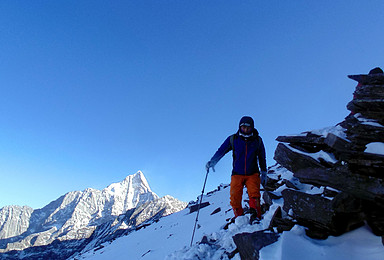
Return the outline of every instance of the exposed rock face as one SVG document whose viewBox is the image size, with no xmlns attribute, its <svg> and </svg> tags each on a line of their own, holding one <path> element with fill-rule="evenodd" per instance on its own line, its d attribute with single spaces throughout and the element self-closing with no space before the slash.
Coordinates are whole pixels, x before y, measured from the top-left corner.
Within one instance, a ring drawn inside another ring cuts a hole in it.
<svg viewBox="0 0 384 260">
<path fill-rule="evenodd" d="M 236 234 L 233 238 L 234 242 L 238 248 L 242 260 L 259 260 L 259 253 L 260 249 L 273 243 L 277 241 L 279 237 L 277 233 L 261 231 L 257 231 L 253 233 L 244 233 Z"/>
<path fill-rule="evenodd" d="M 354 113 L 360 113 L 364 118 L 373 119 L 377 120 L 380 124 L 384 125 L 384 90 L 383 88 L 384 84 L 384 80 L 382 72 L 381 74 L 363 75 L 352 75 L 348 77 L 355 80 L 359 83 L 354 93 L 354 99 L 348 103 L 347 108 Z"/>
<path fill-rule="evenodd" d="M 65 259 L 74 253 L 88 247 L 96 246 L 102 241 L 120 236 L 147 221 L 152 221 L 162 216 L 169 215 L 186 207 L 186 203 L 181 202 L 169 196 L 161 198 L 151 191 L 143 174 L 139 172 L 129 176 L 121 182 L 112 184 L 103 190 L 89 189 L 82 191 L 69 192 L 41 209 L 34 210 L 28 207 L 11 206 L 0 209 L 0 258 L 13 259 L 37 259 L 41 258 L 54 259 Z"/>
<path fill-rule="evenodd" d="M 325 238 L 329 235 L 339 235 L 367 222 L 375 234 L 380 236 L 384 236 L 384 151 L 381 147 L 384 147 L 384 74 L 375 74 L 373 75 L 354 75 L 349 77 L 359 82 L 354 93 L 354 98 L 346 107 L 352 112 L 339 125 L 320 130 L 310 131 L 294 136 L 281 136 L 276 139 L 279 143 L 275 152 L 275 160 L 282 166 L 292 172 L 294 177 L 298 179 L 300 183 L 317 186 L 321 191 L 316 194 L 310 193 L 306 190 L 295 189 L 289 188 L 281 192 L 284 199 L 284 210 L 300 224 L 308 227 L 308 235 L 318 238 Z M 326 187 L 331 187 L 332 193 L 326 193 Z"/>
</svg>

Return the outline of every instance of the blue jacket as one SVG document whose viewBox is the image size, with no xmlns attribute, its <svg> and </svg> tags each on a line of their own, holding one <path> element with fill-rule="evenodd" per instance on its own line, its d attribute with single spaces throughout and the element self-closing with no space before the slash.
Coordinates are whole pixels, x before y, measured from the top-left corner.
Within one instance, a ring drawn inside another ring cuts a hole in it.
<svg viewBox="0 0 384 260">
<path fill-rule="evenodd" d="M 256 173 L 260 173 L 259 165 L 262 171 L 267 171 L 265 148 L 263 142 L 256 129 L 253 130 L 253 136 L 246 139 L 237 132 L 237 133 L 233 135 L 233 148 L 231 142 L 231 136 L 229 136 L 219 148 L 211 159 L 211 163 L 214 165 L 226 154 L 232 149 L 233 161 L 233 166 L 232 175 L 251 175 Z"/>
</svg>

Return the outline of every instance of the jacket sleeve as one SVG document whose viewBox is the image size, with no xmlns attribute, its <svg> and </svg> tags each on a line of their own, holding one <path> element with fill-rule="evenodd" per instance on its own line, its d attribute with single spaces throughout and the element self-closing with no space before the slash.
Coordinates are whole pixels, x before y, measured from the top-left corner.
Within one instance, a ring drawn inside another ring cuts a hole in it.
<svg viewBox="0 0 384 260">
<path fill-rule="evenodd" d="M 214 165 L 216 165 L 219 160 L 226 154 L 231 150 L 232 150 L 230 142 L 230 137 L 228 137 L 219 148 L 210 160 L 214 167 Z"/>
<path fill-rule="evenodd" d="M 266 154 L 264 145 L 262 140 L 260 136 L 259 138 L 260 142 L 259 144 L 258 159 L 261 172 L 262 171 L 267 171 Z"/>
</svg>

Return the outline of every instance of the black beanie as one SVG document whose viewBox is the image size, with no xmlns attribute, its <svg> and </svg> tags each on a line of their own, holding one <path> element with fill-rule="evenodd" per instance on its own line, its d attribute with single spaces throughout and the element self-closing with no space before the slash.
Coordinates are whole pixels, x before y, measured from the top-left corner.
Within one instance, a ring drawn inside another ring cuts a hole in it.
<svg viewBox="0 0 384 260">
<path fill-rule="evenodd" d="M 242 117 L 239 123 L 239 128 L 243 125 L 250 126 L 253 130 L 254 126 L 254 120 L 252 118 L 248 116 L 243 116 L 245 117 Z"/>
</svg>

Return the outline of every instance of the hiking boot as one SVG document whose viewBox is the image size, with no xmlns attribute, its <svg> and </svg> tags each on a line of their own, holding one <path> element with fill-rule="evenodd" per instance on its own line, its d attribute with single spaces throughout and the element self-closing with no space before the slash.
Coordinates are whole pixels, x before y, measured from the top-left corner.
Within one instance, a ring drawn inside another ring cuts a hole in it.
<svg viewBox="0 0 384 260">
<path fill-rule="evenodd" d="M 261 214 L 258 213 L 256 209 L 252 208 L 251 207 L 249 211 L 251 215 L 250 216 L 250 224 L 253 224 L 254 222 L 259 223 L 261 219 Z"/>
</svg>

